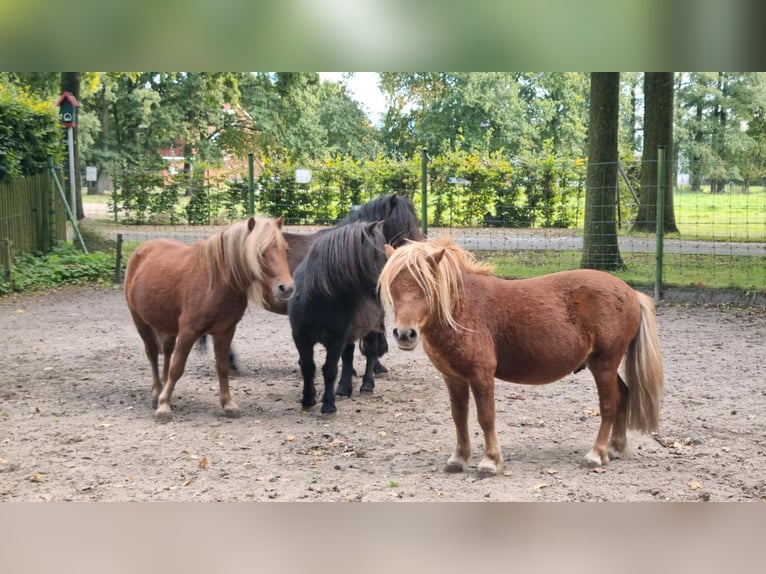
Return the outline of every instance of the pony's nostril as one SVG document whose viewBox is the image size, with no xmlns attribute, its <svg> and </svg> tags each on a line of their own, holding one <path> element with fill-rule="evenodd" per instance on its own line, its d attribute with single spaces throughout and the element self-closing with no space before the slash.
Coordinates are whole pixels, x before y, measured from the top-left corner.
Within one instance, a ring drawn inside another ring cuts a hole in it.
<svg viewBox="0 0 766 574">
<path fill-rule="evenodd" d="M 416 336 L 416 331 L 413 329 L 409 329 L 407 332 L 407 338 L 412 339 L 414 339 Z"/>
<path fill-rule="evenodd" d="M 393 330 L 393 334 L 394 338 L 399 338 L 399 332 L 397 328 L 394 328 Z"/>
</svg>

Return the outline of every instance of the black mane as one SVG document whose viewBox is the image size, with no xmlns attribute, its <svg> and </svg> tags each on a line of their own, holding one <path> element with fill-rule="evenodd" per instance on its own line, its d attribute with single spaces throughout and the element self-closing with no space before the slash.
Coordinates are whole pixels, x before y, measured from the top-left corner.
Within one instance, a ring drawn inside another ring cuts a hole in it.
<svg viewBox="0 0 766 574">
<path fill-rule="evenodd" d="M 394 194 L 381 196 L 362 205 L 358 210 L 354 211 L 347 217 L 339 222 L 339 226 L 358 221 L 385 221 L 383 230 L 386 242 L 397 248 L 407 239 L 416 240 L 423 240 L 420 224 L 413 205 L 409 198 Z"/>
</svg>

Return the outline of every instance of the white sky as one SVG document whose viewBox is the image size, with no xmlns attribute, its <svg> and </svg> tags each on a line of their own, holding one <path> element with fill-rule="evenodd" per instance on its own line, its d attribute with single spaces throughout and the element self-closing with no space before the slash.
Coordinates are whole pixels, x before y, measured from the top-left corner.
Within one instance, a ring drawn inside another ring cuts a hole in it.
<svg viewBox="0 0 766 574">
<path fill-rule="evenodd" d="M 370 119 L 371 123 L 375 126 L 380 126 L 386 105 L 386 101 L 377 84 L 379 77 L 377 72 L 355 72 L 353 76 L 347 82 L 348 91 L 353 99 L 360 103 Z M 342 72 L 319 72 L 320 77 L 324 80 L 328 80 L 338 82 L 342 81 Z"/>
</svg>

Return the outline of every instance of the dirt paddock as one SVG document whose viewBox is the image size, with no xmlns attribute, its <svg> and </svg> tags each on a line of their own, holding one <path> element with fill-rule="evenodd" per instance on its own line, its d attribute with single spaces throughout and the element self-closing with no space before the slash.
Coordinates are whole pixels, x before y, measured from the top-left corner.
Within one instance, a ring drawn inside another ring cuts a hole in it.
<svg viewBox="0 0 766 574">
<path fill-rule="evenodd" d="M 738 309 L 662 303 L 658 307 L 658 321 L 665 363 L 666 389 L 659 435 L 628 434 L 633 456 L 596 470 L 586 466 L 583 457 L 592 445 L 599 424 L 596 387 L 587 370 L 542 388 L 496 383 L 497 426 L 506 466 L 502 475 L 479 480 L 474 472 L 447 474 L 441 470 L 455 442 L 446 388 L 420 347 L 410 354 L 393 347 L 383 360 L 391 372 L 377 380 L 375 394 L 358 396 L 359 379 L 351 399 L 340 399 L 333 419 L 300 408 L 301 382 L 287 317 L 250 309 L 240 325 L 234 342 L 240 358 L 240 374 L 233 379 L 232 389 L 243 415 L 238 419 L 224 419 L 219 403 L 212 355 L 192 354 L 174 395 L 174 418 L 166 424 L 154 422 L 148 363 L 119 288 L 75 287 L 36 295 L 0 298 L 0 501 L 532 501 L 766 501 L 766 352 L 766 315 L 763 308 Z M 471 424 L 475 465 L 484 445 L 472 405 Z"/>
</svg>

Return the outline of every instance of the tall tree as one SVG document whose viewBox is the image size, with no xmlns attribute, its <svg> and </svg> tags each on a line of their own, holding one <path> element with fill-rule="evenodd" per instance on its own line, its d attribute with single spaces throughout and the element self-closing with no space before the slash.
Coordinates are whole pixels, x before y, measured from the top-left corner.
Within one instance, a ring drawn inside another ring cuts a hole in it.
<svg viewBox="0 0 766 574">
<path fill-rule="evenodd" d="M 73 153 L 72 153 L 74 168 L 74 182 L 76 201 L 76 206 L 70 206 L 77 219 L 79 220 L 84 218 L 84 214 L 82 202 L 79 149 L 78 139 L 79 135 L 78 128 L 76 125 L 73 129 Z M 61 72 L 61 92 L 70 92 L 79 103 L 80 97 L 80 87 L 82 76 L 82 72 Z M 70 157 L 68 153 L 67 158 Z"/>
<path fill-rule="evenodd" d="M 605 270 L 616 270 L 624 267 L 618 246 L 616 216 L 616 201 L 619 119 L 620 73 L 611 72 L 592 72 L 590 82 L 590 121 L 588 135 L 588 162 L 586 180 L 586 192 L 585 221 L 581 267 Z"/>
<path fill-rule="evenodd" d="M 664 232 L 677 232 L 673 203 L 673 184 L 675 179 L 673 130 L 674 110 L 674 72 L 646 72 L 644 76 L 644 95 L 645 103 L 644 126 L 644 140 L 639 198 L 640 202 L 637 216 L 633 229 L 639 231 L 655 232 L 658 202 L 657 190 L 658 182 L 658 147 L 664 144 L 666 151 L 665 169 Z"/>
</svg>

